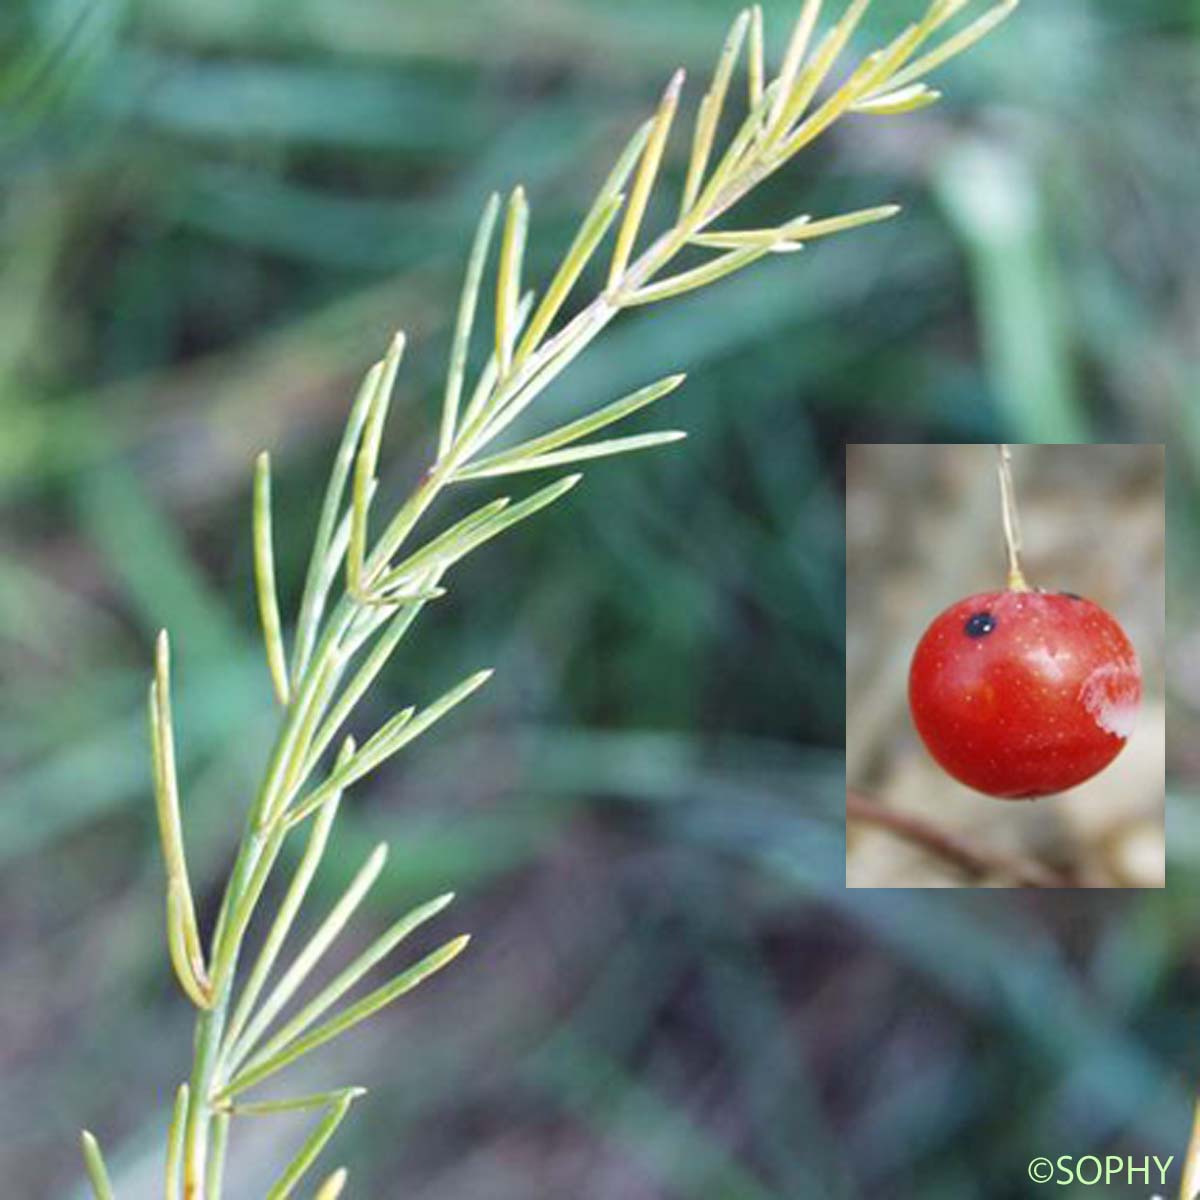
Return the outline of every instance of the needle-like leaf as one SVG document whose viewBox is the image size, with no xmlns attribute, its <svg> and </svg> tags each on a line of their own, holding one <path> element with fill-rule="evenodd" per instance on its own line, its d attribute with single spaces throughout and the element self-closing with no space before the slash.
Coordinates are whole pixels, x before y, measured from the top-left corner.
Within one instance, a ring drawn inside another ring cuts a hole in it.
<svg viewBox="0 0 1200 1200">
<path fill-rule="evenodd" d="M 921 23 L 931 30 L 936 29 L 950 20 L 960 11 L 973 1 L 971 0 L 932 0 L 932 1 Z"/>
<path fill-rule="evenodd" d="M 411 709 L 405 709 L 373 736 L 363 750 L 334 770 L 329 777 L 283 817 L 284 828 L 290 828 L 300 823 L 330 800 L 335 793 L 351 785 L 413 741 L 486 682 L 493 673 L 491 669 L 473 674 L 415 715 Z"/>
<path fill-rule="evenodd" d="M 568 295 L 610 227 L 624 201 L 624 195 L 617 193 L 592 210 L 585 219 L 523 335 L 515 353 L 514 362 L 518 366 L 538 344 L 560 311 Z"/>
<path fill-rule="evenodd" d="M 381 577 L 378 582 L 378 593 L 382 596 L 387 589 L 403 581 L 409 581 L 426 572 L 454 560 L 459 550 L 478 529 L 485 527 L 511 503 L 509 497 L 500 497 L 475 510 L 432 539 L 424 546 Z"/>
<path fill-rule="evenodd" d="M 227 1111 L 236 1116 L 264 1116 L 284 1113 L 310 1111 L 327 1108 L 345 1098 L 353 1100 L 366 1095 L 367 1089 L 360 1087 L 349 1087 L 297 1097 L 265 1101 L 229 1102 Z"/>
<path fill-rule="evenodd" d="M 333 821 L 337 813 L 340 793 L 335 792 L 314 821 L 303 853 L 242 991 L 226 1031 L 225 1044 L 229 1048 L 238 1041 L 252 1013 L 281 950 L 293 926 L 324 853 Z M 354 753 L 354 741 L 348 738 L 339 756 L 339 764 L 344 764 Z"/>
<path fill-rule="evenodd" d="M 642 222 L 677 107 L 685 75 L 681 68 L 674 74 L 663 95 L 654 123 L 642 154 L 623 221 L 619 231 L 608 277 L 609 290 L 614 290 L 621 284 Z"/>
<path fill-rule="evenodd" d="M 169 879 L 167 887 L 167 940 L 169 957 L 178 981 L 186 994 L 197 1007 L 208 1010 L 212 1005 L 212 994 L 206 980 L 200 975 L 194 952 L 194 947 L 188 935 L 187 905 L 179 879 Z"/>
<path fill-rule="evenodd" d="M 254 560 L 257 597 L 268 665 L 277 699 L 285 707 L 290 697 L 288 676 L 276 586 L 272 534 L 270 464 L 269 454 L 264 451 L 258 456 L 255 467 L 253 517 Z"/>
<path fill-rule="evenodd" d="M 426 600 L 417 600 L 405 604 L 389 620 L 388 626 L 358 670 L 346 686 L 314 737 L 304 773 L 308 775 L 332 742 L 356 706 L 385 665 L 418 616 Z"/>
<path fill-rule="evenodd" d="M 932 50 L 915 60 L 888 80 L 889 89 L 895 89 L 917 80 L 942 64 L 961 54 L 989 34 L 1012 14 L 1019 5 L 1020 0 L 1003 0 L 960 32 L 948 38 Z"/>
<path fill-rule="evenodd" d="M 98 1141 L 91 1132 L 84 1130 L 81 1134 L 81 1149 L 94 1198 L 94 1200 L 114 1200 L 111 1183 Z"/>
<path fill-rule="evenodd" d="M 941 99 L 941 92 L 931 89 L 922 83 L 914 83 L 893 91 L 884 92 L 858 101 L 852 106 L 852 112 L 877 115 L 897 115 L 912 112 L 931 105 Z"/>
<path fill-rule="evenodd" d="M 156 645 L 155 676 L 149 692 L 149 719 L 158 823 L 168 882 L 167 905 L 168 950 L 179 982 L 194 1003 L 203 1008 L 211 1006 L 210 986 L 201 948 L 192 894 L 188 878 L 182 831 L 170 697 L 170 649 L 166 630 L 160 632 Z"/>
<path fill-rule="evenodd" d="M 459 426 L 459 439 L 465 439 L 478 430 L 493 402 L 500 377 L 498 360 L 494 349 L 481 373 Z M 526 292 L 518 305 L 514 332 L 519 336 L 531 311 L 534 298 L 533 292 Z"/>
<path fill-rule="evenodd" d="M 328 1113 L 301 1146 L 300 1150 L 275 1184 L 268 1191 L 266 1200 L 284 1200 L 293 1195 L 296 1188 L 344 1118 L 355 1098 L 362 1093 L 361 1089 L 347 1089 L 330 1104 Z"/>
<path fill-rule="evenodd" d="M 499 378 L 505 377 L 511 368 L 516 334 L 518 300 L 521 289 L 521 275 L 528 224 L 528 207 L 523 187 L 518 186 L 512 191 L 507 208 L 505 225 L 502 238 L 497 283 L 495 349 Z"/>
<path fill-rule="evenodd" d="M 477 229 L 469 256 L 458 309 L 444 394 L 437 457 L 442 458 L 448 451 L 454 438 L 466 369 L 468 351 L 476 313 L 486 258 L 493 234 L 499 209 L 500 199 L 498 193 L 493 193 L 486 204 Z"/>
<path fill-rule="evenodd" d="M 179 1200 L 182 1184 L 182 1159 L 184 1132 L 189 1100 L 189 1086 L 185 1083 L 180 1085 L 177 1091 L 168 1137 L 166 1164 L 166 1177 L 165 1192 L 166 1200 Z"/>
<path fill-rule="evenodd" d="M 868 55 L 845 83 L 774 150 L 774 160 L 779 163 L 786 161 L 824 132 L 859 100 L 863 98 L 876 86 L 886 87 L 891 85 L 895 69 L 919 43 L 923 33 L 919 26 L 913 25 L 906 29 L 890 46 Z"/>
<path fill-rule="evenodd" d="M 802 216 L 779 227 L 738 231 L 718 231 L 695 235 L 691 240 L 697 244 L 715 248 L 735 249 L 741 247 L 768 246 L 774 249 L 787 244 L 799 244 L 889 219 L 902 211 L 898 205 L 886 205 L 857 211 L 832 218 L 814 221 L 809 216 Z"/>
<path fill-rule="evenodd" d="M 443 911 L 453 900 L 453 893 L 448 893 L 413 909 L 398 920 L 261 1046 L 255 1056 L 263 1060 L 272 1057 L 294 1041 L 319 1019 L 414 930 Z"/>
<path fill-rule="evenodd" d="M 293 962 L 247 1023 L 236 1043 L 231 1046 L 226 1057 L 228 1063 L 236 1064 L 243 1060 L 249 1050 L 258 1040 L 319 962 L 356 910 L 379 875 L 386 861 L 388 851 L 386 843 L 379 843 L 362 866 L 328 915 L 297 955 Z"/>
<path fill-rule="evenodd" d="M 406 344 L 405 335 L 400 331 L 393 339 L 383 365 L 378 387 L 372 401 L 355 464 L 348 549 L 346 554 L 347 572 L 347 589 L 351 595 L 361 594 L 364 585 L 363 574 L 368 533 L 368 515 L 374 487 L 382 436 L 395 379 Z"/>
<path fill-rule="evenodd" d="M 205 1177 L 205 1200 L 221 1200 L 222 1196 L 231 1117 L 228 1112 L 215 1112 L 212 1119 L 213 1123 L 212 1142 Z"/>
<path fill-rule="evenodd" d="M 772 133 L 777 127 L 809 48 L 820 12 L 822 0 L 805 0 L 794 26 L 777 79 L 778 87 L 767 123 L 768 134 Z"/>
<path fill-rule="evenodd" d="M 325 1180 L 315 1195 L 314 1200 L 339 1200 L 345 1187 L 348 1177 L 348 1173 L 345 1168 L 339 1168 Z"/>
<path fill-rule="evenodd" d="M 456 958 L 470 942 L 470 935 L 462 935 L 445 944 L 381 987 L 271 1057 L 252 1061 L 223 1090 L 219 1098 L 231 1097 L 265 1080 L 292 1063 L 350 1029 L 414 988 Z"/>
<path fill-rule="evenodd" d="M 326 569 L 338 524 L 342 501 L 362 430 L 385 367 L 382 361 L 371 366 L 358 390 L 334 462 L 324 498 L 309 564 L 296 629 L 292 677 L 300 679 L 306 668 L 315 643 L 317 629 L 334 575 Z"/>
<path fill-rule="evenodd" d="M 651 304 L 707 286 L 761 258 L 770 251 L 770 246 L 752 245 L 720 256 L 701 266 L 654 283 L 622 297 L 622 304 L 628 306 Z"/>
<path fill-rule="evenodd" d="M 479 460 L 456 473 L 455 479 L 462 480 L 480 477 L 495 473 L 493 469 L 514 461 L 540 456 L 588 436 L 630 415 L 675 390 L 687 377 L 683 374 L 674 374 L 640 389 L 596 411 L 549 432 L 494 455 Z"/>
<path fill-rule="evenodd" d="M 743 10 L 734 21 L 723 45 L 709 90 L 702 99 L 697 113 L 691 154 L 679 211 L 680 220 L 690 211 L 699 193 L 711 154 L 716 131 L 723 109 L 733 70 L 742 46 L 750 19 L 749 10 Z"/>
<path fill-rule="evenodd" d="M 381 581 L 381 588 L 404 586 L 414 573 L 432 568 L 443 571 L 488 541 L 558 500 L 577 484 L 581 476 L 571 475 L 545 487 L 517 504 L 508 505 L 507 498 L 502 506 L 498 500 L 492 507 L 495 511 L 447 540 L 438 539 L 398 566 Z"/>
<path fill-rule="evenodd" d="M 754 4 L 750 10 L 749 44 L 748 51 L 748 97 L 749 105 L 752 110 L 758 107 L 762 101 L 765 83 L 763 11 L 760 4 Z"/>
<path fill-rule="evenodd" d="M 851 0 L 850 4 L 840 20 L 829 30 L 806 65 L 799 73 L 790 95 L 782 101 L 780 117 L 772 131 L 774 138 L 782 137 L 802 117 L 863 18 L 872 0 Z"/>
<path fill-rule="evenodd" d="M 467 477 L 473 478 L 496 477 L 565 466 L 583 461 L 612 456 L 660 446 L 684 439 L 687 433 L 673 430 L 656 432 L 584 444 L 536 456 L 512 458 L 500 463 L 493 462 L 489 467 L 479 463 Z"/>
</svg>

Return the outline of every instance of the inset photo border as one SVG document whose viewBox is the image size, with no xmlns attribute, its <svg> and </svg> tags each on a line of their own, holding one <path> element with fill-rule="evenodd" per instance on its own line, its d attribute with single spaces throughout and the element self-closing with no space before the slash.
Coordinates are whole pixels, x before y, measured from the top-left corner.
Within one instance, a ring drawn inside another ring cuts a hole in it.
<svg viewBox="0 0 1200 1200">
<path fill-rule="evenodd" d="M 847 802 L 846 885 L 853 888 L 1161 888 L 1165 886 L 1165 454 L 1163 445 L 849 444 L 846 448 L 847 512 Z"/>
</svg>

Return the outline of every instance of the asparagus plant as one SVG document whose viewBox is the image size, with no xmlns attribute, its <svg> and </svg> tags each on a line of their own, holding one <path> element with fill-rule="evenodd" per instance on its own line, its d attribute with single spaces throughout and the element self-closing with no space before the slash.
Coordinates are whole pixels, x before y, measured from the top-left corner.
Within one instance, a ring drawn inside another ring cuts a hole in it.
<svg viewBox="0 0 1200 1200">
<path fill-rule="evenodd" d="M 359 744 L 345 731 L 359 704 L 424 609 L 450 588 L 455 565 L 487 542 L 565 497 L 582 477 L 570 472 L 520 498 L 496 497 L 438 531 L 429 530 L 437 503 L 464 483 L 574 467 L 588 460 L 666 445 L 685 436 L 676 430 L 594 437 L 676 390 L 685 377 L 674 373 L 545 433 L 524 433 L 532 404 L 623 310 L 650 305 L 706 287 L 769 255 L 796 252 L 817 239 L 890 218 L 900 210 L 891 204 L 822 218 L 800 213 L 768 228 L 743 228 L 721 222 L 735 205 L 845 116 L 892 117 L 934 104 L 941 95 L 926 82 L 931 72 L 984 38 L 1014 10 L 1018 0 L 1002 0 L 971 19 L 959 19 L 974 0 L 931 0 L 922 16 L 830 84 L 871 2 L 853 0 L 820 37 L 821 0 L 804 0 L 777 71 L 768 78 L 761 9 L 747 8 L 733 22 L 695 116 L 682 191 L 671 225 L 648 238 L 644 228 L 679 107 L 685 74 L 673 75 L 654 113 L 630 137 L 549 282 L 536 294 L 523 275 L 530 209 L 522 186 L 486 202 L 468 255 L 432 458 L 412 493 L 385 522 L 375 511 L 381 441 L 406 338 L 399 332 L 357 390 L 331 471 L 289 648 L 277 598 L 272 548 L 270 459 L 260 454 L 253 478 L 253 539 L 258 605 L 269 672 L 280 708 L 278 731 L 249 813 L 210 936 L 201 931 L 188 874 L 175 760 L 168 636 L 158 638 L 149 708 L 155 794 L 166 872 L 167 947 L 178 984 L 197 1011 L 189 1079 L 179 1086 L 167 1140 L 165 1191 L 169 1200 L 219 1200 L 226 1172 L 226 1150 L 233 1119 L 304 1109 L 319 1115 L 313 1130 L 266 1195 L 271 1200 L 292 1196 L 362 1089 L 350 1086 L 284 1100 L 252 1100 L 254 1089 L 382 1009 L 458 957 L 469 940 L 459 935 L 352 1002 L 345 998 L 410 932 L 442 913 L 453 897 L 441 895 L 400 918 L 301 1006 L 292 1005 L 384 868 L 388 847 L 378 845 L 315 932 L 300 940 L 290 936 L 330 836 L 344 792 L 403 750 L 482 686 L 492 672 L 476 671 L 427 704 L 405 707 Z M 468 374 L 480 300 L 494 249 L 494 323 L 485 364 Z M 304 838 L 304 848 L 276 907 L 258 911 L 287 839 Z M 99 1145 L 86 1131 L 81 1141 L 88 1175 L 96 1200 L 114 1195 Z M 747 97 L 745 113 L 725 145 L 718 135 L 743 58 Z M 586 269 L 607 254 L 599 293 L 581 304 L 574 293 Z M 336 1200 L 347 1180 L 341 1168 L 319 1185 L 319 1200 Z M 247 933 L 255 916 L 266 928 L 247 970 Z M 670 269 L 685 250 L 706 256 L 696 267 Z"/>
</svg>

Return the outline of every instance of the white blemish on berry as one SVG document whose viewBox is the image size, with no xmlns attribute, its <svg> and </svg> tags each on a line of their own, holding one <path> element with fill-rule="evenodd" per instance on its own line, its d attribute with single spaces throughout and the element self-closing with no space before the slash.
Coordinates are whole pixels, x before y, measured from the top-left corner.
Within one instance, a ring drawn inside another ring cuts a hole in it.
<svg viewBox="0 0 1200 1200">
<path fill-rule="evenodd" d="M 1126 741 L 1135 729 L 1140 690 L 1136 663 L 1119 662 L 1097 667 L 1081 685 L 1079 699 L 1100 728 Z"/>
<path fill-rule="evenodd" d="M 1056 682 L 1063 678 L 1063 668 L 1056 655 L 1043 645 L 1030 650 L 1026 654 L 1028 660 L 1038 671 L 1043 677 Z"/>
</svg>

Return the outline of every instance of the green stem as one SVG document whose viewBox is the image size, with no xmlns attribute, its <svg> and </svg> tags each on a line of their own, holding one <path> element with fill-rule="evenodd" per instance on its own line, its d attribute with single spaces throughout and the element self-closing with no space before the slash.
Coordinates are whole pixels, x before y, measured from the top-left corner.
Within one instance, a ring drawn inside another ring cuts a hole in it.
<svg viewBox="0 0 1200 1200">
<path fill-rule="evenodd" d="M 263 819 L 277 806 L 278 798 L 300 784 L 313 730 L 318 724 L 319 711 L 328 700 L 329 691 L 319 687 L 327 669 L 335 663 L 341 640 L 359 610 L 349 598 L 344 597 L 329 619 L 328 628 L 294 692 L 272 751 L 264 779 L 247 818 L 247 824 L 224 896 L 213 941 L 212 966 L 213 1006 L 198 1014 L 190 1086 L 191 1097 L 184 1134 L 184 1200 L 204 1200 L 206 1187 L 211 1194 L 220 1188 L 223 1162 L 210 1162 L 214 1111 L 210 1100 L 220 1081 L 222 1045 L 241 947 L 264 881 L 282 844 L 283 834 L 265 834 L 259 829 Z"/>
</svg>

